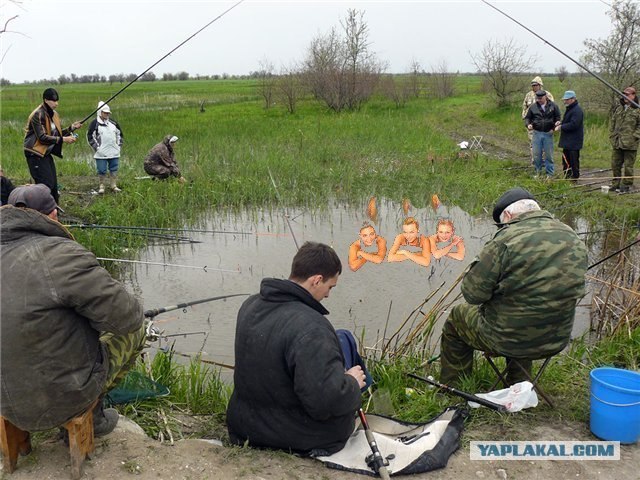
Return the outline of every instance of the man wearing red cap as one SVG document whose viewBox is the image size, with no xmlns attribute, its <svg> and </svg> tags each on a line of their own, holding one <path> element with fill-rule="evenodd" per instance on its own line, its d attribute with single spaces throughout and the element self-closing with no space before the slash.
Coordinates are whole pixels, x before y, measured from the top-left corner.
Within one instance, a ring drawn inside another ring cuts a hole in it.
<svg viewBox="0 0 640 480">
<path fill-rule="evenodd" d="M 81 127 L 83 123 L 75 122 L 67 129 L 62 129 L 59 116 L 56 111 L 59 101 L 58 92 L 52 88 L 47 88 L 43 93 L 43 103 L 36 108 L 30 115 L 27 122 L 24 143 L 24 152 L 31 175 L 35 183 L 45 184 L 50 190 L 57 204 L 59 199 L 56 168 L 52 155 L 62 158 L 62 144 L 67 143 L 74 143 L 77 138 L 71 133 Z"/>
<path fill-rule="evenodd" d="M 613 112 L 610 124 L 610 139 L 613 148 L 611 162 L 614 180 L 609 188 L 620 193 L 628 192 L 633 184 L 634 166 L 640 141 L 640 110 L 637 105 L 639 101 L 634 87 L 629 86 L 623 90 L 625 97 L 620 99 L 620 103 Z M 622 176 L 624 167 L 624 178 Z"/>
</svg>

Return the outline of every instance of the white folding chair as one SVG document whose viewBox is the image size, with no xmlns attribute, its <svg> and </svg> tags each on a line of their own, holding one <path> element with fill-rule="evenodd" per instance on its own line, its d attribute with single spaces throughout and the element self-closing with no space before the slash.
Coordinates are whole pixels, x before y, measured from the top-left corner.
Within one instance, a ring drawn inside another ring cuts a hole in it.
<svg viewBox="0 0 640 480">
<path fill-rule="evenodd" d="M 472 149 L 479 150 L 483 150 L 482 143 L 483 136 L 479 135 L 477 136 L 472 136 L 472 140 L 469 148 Z"/>
</svg>

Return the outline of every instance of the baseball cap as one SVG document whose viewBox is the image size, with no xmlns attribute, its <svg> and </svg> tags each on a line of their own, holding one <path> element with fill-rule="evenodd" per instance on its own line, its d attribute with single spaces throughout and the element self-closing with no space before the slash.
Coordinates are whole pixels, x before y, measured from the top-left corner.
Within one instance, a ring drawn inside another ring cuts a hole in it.
<svg viewBox="0 0 640 480">
<path fill-rule="evenodd" d="M 542 89 L 541 89 L 537 91 L 536 94 L 537 97 L 542 97 L 547 95 L 546 91 Z"/>
<path fill-rule="evenodd" d="M 574 91 L 570 90 L 569 90 L 565 92 L 562 98 L 564 100 L 574 98 L 576 98 L 576 95 Z"/>
<path fill-rule="evenodd" d="M 174 142 L 178 141 L 178 137 L 174 135 L 174 136 L 171 137 L 169 141 L 171 143 L 176 143 Z"/>
<path fill-rule="evenodd" d="M 505 192 L 497 201 L 492 215 L 495 222 L 501 224 L 500 217 L 503 212 L 508 206 L 517 201 L 527 199 L 535 200 L 535 197 L 531 193 L 524 189 L 520 187 L 516 187 Z"/>
<path fill-rule="evenodd" d="M 43 100 L 57 101 L 59 100 L 59 96 L 57 91 L 53 88 L 47 88 L 43 93 Z"/>
<path fill-rule="evenodd" d="M 636 89 L 635 88 L 630 86 L 624 89 L 623 93 L 628 94 L 634 94 L 636 93 Z"/>
<path fill-rule="evenodd" d="M 110 106 L 102 101 L 100 101 L 98 105 L 98 107 L 99 111 L 109 113 L 111 113 Z"/>
<path fill-rule="evenodd" d="M 8 204 L 20 207 L 24 207 L 36 210 L 43 214 L 47 215 L 57 208 L 59 212 L 64 213 L 62 209 L 57 205 L 47 186 L 43 184 L 34 184 L 17 187 L 12 190 L 8 198 Z"/>
</svg>

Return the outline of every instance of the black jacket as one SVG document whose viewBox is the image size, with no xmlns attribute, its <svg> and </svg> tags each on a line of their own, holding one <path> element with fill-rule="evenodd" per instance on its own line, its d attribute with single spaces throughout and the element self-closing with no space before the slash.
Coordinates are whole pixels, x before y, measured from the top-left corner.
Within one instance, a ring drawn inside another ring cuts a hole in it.
<svg viewBox="0 0 640 480">
<path fill-rule="evenodd" d="M 552 131 L 557 121 L 560 121 L 560 110 L 554 102 L 547 100 L 544 112 L 541 110 L 540 105 L 537 101 L 531 105 L 524 119 L 525 126 L 532 124 L 535 131 L 548 132 Z"/>
<path fill-rule="evenodd" d="M 583 112 L 577 100 L 575 102 L 568 106 L 565 112 L 562 122 L 559 143 L 559 147 L 568 150 L 581 150 L 583 146 L 584 135 Z"/>
<path fill-rule="evenodd" d="M 323 450 L 332 454 L 342 448 L 355 427 L 355 413 L 361 404 L 361 394 L 356 379 L 345 374 L 344 361 L 339 342 L 332 324 L 323 316 L 329 312 L 303 288 L 292 281 L 269 278 L 262 281 L 260 293 L 246 300 L 238 313 L 235 342 L 234 390 L 227 412 L 227 422 L 231 440 L 239 445 L 247 441 L 252 446 L 276 448 L 306 453 L 312 450 Z"/>
</svg>

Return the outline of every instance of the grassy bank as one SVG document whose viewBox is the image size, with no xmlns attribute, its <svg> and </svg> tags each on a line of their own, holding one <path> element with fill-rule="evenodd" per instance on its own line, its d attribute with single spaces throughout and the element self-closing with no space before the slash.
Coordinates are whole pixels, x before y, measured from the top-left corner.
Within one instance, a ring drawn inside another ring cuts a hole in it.
<svg viewBox="0 0 640 480">
<path fill-rule="evenodd" d="M 458 78 L 457 95 L 443 100 L 424 98 L 410 100 L 404 108 L 396 108 L 392 102 L 378 96 L 357 112 L 332 113 L 308 98 L 301 101 L 297 113 L 290 115 L 280 105 L 265 111 L 253 81 L 199 81 L 138 83 L 111 103 L 113 117 L 121 124 L 125 137 L 120 176 L 121 194 L 92 195 L 98 184 L 91 150 L 85 141 L 86 127 L 79 131 L 80 142 L 64 148 L 65 157 L 57 163 L 67 219 L 106 225 L 131 225 L 161 227 L 197 226 L 204 212 L 278 205 L 323 207 L 329 197 L 356 202 L 374 195 L 400 201 L 406 197 L 418 208 L 428 205 L 435 191 L 445 204 L 456 205 L 473 214 L 485 215 L 502 192 L 518 184 L 535 193 L 545 208 L 562 217 L 582 217 L 593 228 L 636 224 L 640 219 L 638 195 L 606 195 L 576 187 L 563 180 L 541 181 L 534 179 L 529 164 L 528 142 L 518 106 L 497 111 L 481 88 L 480 77 Z M 153 376 L 172 390 L 171 397 L 127 407 L 126 413 L 140 421 L 155 436 L 167 428 L 188 433 L 221 432 L 229 386 L 221 383 L 217 371 L 198 363 L 185 365 L 159 354 L 152 365 Z M 482 409 L 473 413 L 472 422 L 495 421 L 521 428 L 529 421 L 546 422 L 569 418 L 585 421 L 588 409 L 588 371 L 595 366 L 613 364 L 638 369 L 638 328 L 594 345 L 576 341 L 570 353 L 552 365 L 542 384 L 557 401 L 558 409 L 537 408 L 532 415 L 500 416 Z M 370 411 L 392 408 L 396 415 L 407 420 L 424 420 L 456 400 L 443 397 L 406 378 L 406 372 L 416 370 L 423 359 L 412 356 L 371 362 L 380 393 L 391 401 L 371 399 Z M 22 132 L 27 116 L 40 101 L 41 86 L 9 86 L 0 90 L 1 132 L 0 154 L 5 172 L 16 184 L 27 182 L 29 175 L 22 152 Z M 150 148 L 168 134 L 178 135 L 177 158 L 188 184 L 144 180 L 143 159 Z M 60 85 L 60 111 L 65 125 L 85 117 L 99 102 L 117 91 L 121 85 Z M 586 143 L 581 155 L 583 172 L 608 169 L 610 151 L 605 117 L 586 109 Z M 145 237 L 116 234 L 106 230 L 72 230 L 78 240 L 100 256 L 119 257 L 145 243 Z M 463 387 L 468 391 L 481 391 L 492 384 L 490 371 L 484 366 Z M 184 429 L 178 418 L 182 413 L 201 415 L 208 419 L 200 429 Z M 456 144 L 482 134 L 484 151 L 460 152 Z M 547 87 L 559 98 L 564 89 L 580 90 L 580 82 L 562 85 L 547 78 Z M 272 185 L 271 174 L 278 184 L 278 193 Z M 594 176 L 611 176 L 608 171 Z"/>
</svg>

